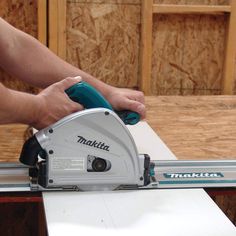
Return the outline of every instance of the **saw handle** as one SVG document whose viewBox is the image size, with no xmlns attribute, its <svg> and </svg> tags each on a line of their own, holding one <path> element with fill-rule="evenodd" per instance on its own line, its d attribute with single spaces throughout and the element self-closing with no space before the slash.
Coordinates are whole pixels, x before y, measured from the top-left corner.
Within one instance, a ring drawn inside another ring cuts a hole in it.
<svg viewBox="0 0 236 236">
<path fill-rule="evenodd" d="M 66 93 L 70 98 L 72 100 L 75 102 L 79 103 L 84 106 L 85 109 L 98 108 L 105 108 L 113 111 L 113 109 L 110 103 L 103 97 L 101 93 L 100 93 L 93 87 L 87 83 L 83 81 L 82 81 L 78 83 L 65 90 Z M 115 111 L 117 114 L 125 124 L 133 125 L 139 122 L 140 120 L 140 116 L 138 113 L 131 111 L 126 110 L 122 111 Z"/>
<path fill-rule="evenodd" d="M 91 86 L 87 83 L 83 81 L 82 81 L 78 83 L 65 90 L 65 91 L 72 101 L 79 103 L 84 106 L 85 109 L 96 108 L 103 107 L 101 108 L 106 108 L 110 110 L 113 110 L 111 105 L 108 102 L 95 88 Z"/>
<path fill-rule="evenodd" d="M 26 165 L 31 166 L 35 166 L 38 161 L 38 156 L 39 154 L 41 158 L 44 158 L 45 151 L 43 150 L 41 146 L 37 140 L 38 139 L 34 136 L 33 136 L 27 140 L 24 144 L 19 158 L 20 162 Z"/>
</svg>

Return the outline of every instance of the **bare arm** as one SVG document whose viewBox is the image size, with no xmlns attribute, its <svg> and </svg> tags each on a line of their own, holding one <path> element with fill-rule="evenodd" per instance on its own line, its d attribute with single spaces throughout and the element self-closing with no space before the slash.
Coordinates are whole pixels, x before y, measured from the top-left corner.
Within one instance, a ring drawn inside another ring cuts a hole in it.
<svg viewBox="0 0 236 236">
<path fill-rule="evenodd" d="M 39 96 L 34 97 L 27 94 L 19 93 L 11 90 L 3 91 L 5 95 L 11 95 L 12 103 L 8 103 L 8 100 L 4 100 L 3 95 L 0 94 L 4 109 L 0 109 L 0 123 L 8 122 L 3 113 L 7 114 L 7 112 L 11 114 L 10 110 L 15 109 L 18 111 L 18 119 L 10 122 L 16 122 L 25 123 L 24 113 L 28 118 L 27 124 L 34 124 L 34 127 L 38 128 L 42 128 L 75 111 L 73 102 L 68 100 L 68 98 L 64 92 L 66 88 L 62 86 L 64 90 L 54 91 L 54 84 L 68 77 L 81 76 L 83 80 L 89 83 L 102 93 L 115 109 L 120 110 L 124 109 L 139 112 L 144 119 L 145 115 L 144 96 L 142 92 L 125 89 L 121 89 L 110 86 L 97 79 L 83 71 L 75 67 L 64 61 L 54 54 L 46 47 L 29 35 L 13 27 L 1 18 L 0 19 L 0 66 L 9 73 L 30 84 L 43 88 L 47 88 L 46 92 L 42 91 Z M 36 121 L 37 116 L 33 118 L 27 113 L 31 110 L 35 114 L 34 110 L 40 110 L 42 115 L 38 116 L 41 120 Z M 50 101 L 45 99 L 38 99 L 49 96 L 54 104 L 52 111 L 56 114 L 51 113 L 45 109 L 50 106 Z M 41 122 L 45 116 L 50 118 Z M 55 91 L 61 95 L 56 97 Z M 60 96 L 64 99 L 60 104 Z M 65 106 L 61 106 L 62 104 L 69 106 L 68 110 Z M 66 110 L 64 112 L 60 109 L 62 107 Z M 15 104 L 17 104 L 16 108 L 12 107 Z M 45 92 L 48 96 L 43 96 Z M 77 110 L 82 108 L 78 106 Z M 32 102 L 27 100 L 30 100 L 32 97 Z M 36 107 L 32 109 L 35 105 Z"/>
<path fill-rule="evenodd" d="M 29 124 L 33 120 L 36 115 L 37 112 L 35 110 L 36 106 L 36 96 L 34 95 L 29 94 L 16 91 L 8 89 L 5 87 L 0 83 L 0 108 L 1 106 L 0 113 L 0 124 L 15 123 L 20 123 Z"/>
<path fill-rule="evenodd" d="M 41 43 L 31 36 L 15 28 L 9 24 L 0 17 L 0 52 L 1 50 L 0 59 L 0 64 L 7 72 L 24 81 L 28 83 L 39 87 L 44 88 L 67 77 L 72 77 L 80 75 L 84 81 L 86 81 L 104 93 L 105 93 L 109 90 L 110 86 L 96 79 L 90 75 L 82 71 L 66 62 L 57 56 Z"/>
</svg>

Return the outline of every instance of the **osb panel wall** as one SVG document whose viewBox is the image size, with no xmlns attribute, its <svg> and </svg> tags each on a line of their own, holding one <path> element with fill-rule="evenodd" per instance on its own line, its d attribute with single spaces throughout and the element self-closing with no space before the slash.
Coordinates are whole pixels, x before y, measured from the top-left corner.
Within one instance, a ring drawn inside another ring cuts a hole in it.
<svg viewBox="0 0 236 236">
<path fill-rule="evenodd" d="M 139 52 L 140 30 L 140 2 L 138 1 L 80 1 L 73 1 L 71 0 L 67 2 L 67 61 L 88 72 L 98 78 L 112 85 L 123 87 L 137 87 L 139 74 Z"/>
<path fill-rule="evenodd" d="M 227 16 L 221 15 L 171 15 L 154 15 L 153 36 L 152 83 L 152 93 L 155 95 L 206 95 L 221 94 L 223 70 Z M 138 87 L 139 81 L 139 62 L 141 4 L 141 0 L 67 0 L 67 61 L 90 73 L 96 77 L 110 84 L 121 87 Z M 165 4 L 192 4 L 221 5 L 229 4 L 229 0 L 155 0 L 154 3 Z"/>
<path fill-rule="evenodd" d="M 37 37 L 37 1 L 33 0 L 1 0 L 0 3 L 0 17 L 1 17 L 14 26 L 25 32 L 30 34 L 35 37 Z M 34 88 L 16 79 L 9 76 L 2 70 L 0 70 L 0 81 L 6 85 L 8 87 L 24 91 L 32 92 L 36 92 Z"/>
<path fill-rule="evenodd" d="M 153 94 L 164 95 L 215 95 L 221 93 L 224 61 L 225 41 L 227 16 L 221 15 L 214 16 L 208 15 L 175 15 L 154 15 L 153 23 L 153 49 L 152 72 L 152 90 Z M 194 5 L 198 4 L 211 5 L 228 5 L 230 0 L 155 0 L 155 3 L 164 4 L 189 4 Z"/>
<path fill-rule="evenodd" d="M 213 94 L 220 94 L 222 81 L 224 61 L 226 26 L 227 21 L 226 16 L 194 15 L 154 15 L 153 36 L 153 49 L 152 72 L 152 86 L 154 94 L 165 95 L 198 95 L 202 94 L 206 95 Z"/>
<path fill-rule="evenodd" d="M 14 26 L 30 34 L 35 37 L 37 36 L 37 0 L 0 0 L 0 16 Z M 23 143 L 25 138 L 27 126 L 25 125 L 0 125 L 0 152 L 1 156 L 0 161 L 14 161 L 18 160 L 19 154 Z M 0 69 L 0 81 L 8 87 L 13 89 L 35 93 L 38 90 L 20 81 L 16 78 L 13 78 Z"/>
<path fill-rule="evenodd" d="M 211 4 L 212 5 L 225 5 L 229 4 L 230 0 L 153 0 L 154 3 L 159 4 L 188 4 L 195 5 L 200 4 L 207 5 Z M 142 0 L 67 0 L 68 2 L 75 3 L 104 3 L 121 4 L 138 4 L 140 5 Z"/>
<path fill-rule="evenodd" d="M 208 5 L 228 5 L 230 0 L 154 0 L 154 3 L 161 4 L 178 4 L 178 5 L 182 4 L 186 5 L 184 4 L 191 5 L 201 5 L 199 4 Z"/>
</svg>

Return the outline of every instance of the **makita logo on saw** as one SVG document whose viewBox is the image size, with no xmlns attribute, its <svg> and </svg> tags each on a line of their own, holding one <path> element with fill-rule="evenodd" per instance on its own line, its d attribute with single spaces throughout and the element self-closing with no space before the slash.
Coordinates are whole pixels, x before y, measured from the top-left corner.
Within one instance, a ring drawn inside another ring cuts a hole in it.
<svg viewBox="0 0 236 236">
<path fill-rule="evenodd" d="M 109 152 L 110 150 L 109 151 L 110 146 L 105 144 L 104 142 L 99 142 L 96 140 L 91 140 L 87 139 L 82 136 L 78 136 L 78 140 L 77 142 L 85 145 L 93 147 L 104 150 Z"/>
<path fill-rule="evenodd" d="M 217 172 L 205 172 L 203 173 L 169 173 L 171 174 L 167 173 L 164 173 L 164 177 L 167 178 L 173 178 L 171 179 L 176 178 L 221 178 L 225 176 L 221 173 Z"/>
</svg>

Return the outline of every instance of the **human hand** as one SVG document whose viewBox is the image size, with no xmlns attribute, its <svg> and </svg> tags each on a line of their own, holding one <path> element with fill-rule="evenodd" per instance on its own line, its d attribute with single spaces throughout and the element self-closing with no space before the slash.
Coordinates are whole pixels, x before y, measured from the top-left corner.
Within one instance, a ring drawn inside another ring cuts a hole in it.
<svg viewBox="0 0 236 236">
<path fill-rule="evenodd" d="M 55 83 L 43 90 L 37 95 L 36 94 L 37 100 L 36 98 L 38 110 L 35 114 L 35 118 L 31 125 L 37 129 L 41 129 L 46 127 L 54 123 L 64 117 L 70 114 L 78 111 L 83 110 L 83 106 L 80 104 L 72 101 L 65 92 L 66 89 L 77 83 L 81 81 L 81 77 L 69 77 L 59 82 Z"/>
<path fill-rule="evenodd" d="M 144 95 L 142 92 L 134 90 L 122 88 L 118 88 L 112 87 L 109 90 L 109 91 L 106 96 L 106 98 L 110 103 L 114 109 L 115 110 L 130 110 L 136 112 L 140 114 L 142 119 L 145 118 L 146 112 L 146 111 L 144 103 Z"/>
</svg>

